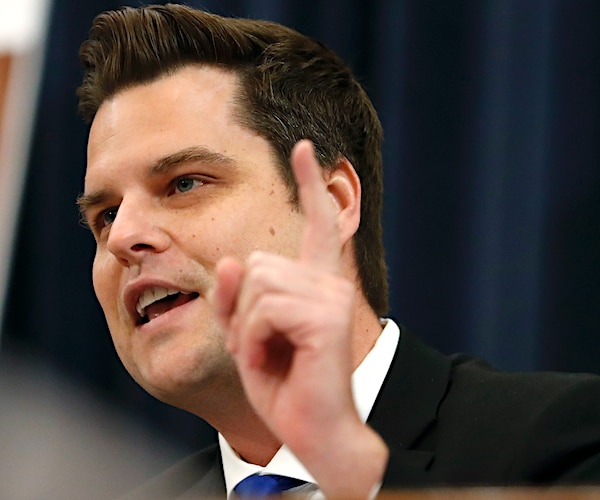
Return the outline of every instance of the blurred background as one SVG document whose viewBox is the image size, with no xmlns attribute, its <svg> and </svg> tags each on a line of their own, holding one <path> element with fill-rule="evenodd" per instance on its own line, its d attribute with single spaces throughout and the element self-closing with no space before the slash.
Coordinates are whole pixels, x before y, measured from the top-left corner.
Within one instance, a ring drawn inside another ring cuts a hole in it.
<svg viewBox="0 0 600 500">
<path fill-rule="evenodd" d="M 391 315 L 444 353 L 466 351 L 485 358 L 502 369 L 586 371 L 600 373 L 600 262 L 600 2 L 591 0 L 216 0 L 184 2 L 220 14 L 270 19 L 287 24 L 330 45 L 353 67 L 379 112 L 384 128 L 385 205 L 384 226 L 391 287 Z M 100 498 L 125 489 L 178 457 L 214 439 L 212 433 L 201 421 L 153 400 L 132 382 L 117 359 L 91 285 L 90 268 L 94 250 L 93 236 L 80 226 L 75 200 L 83 185 L 87 128 L 77 113 L 75 91 L 82 77 L 77 52 L 97 12 L 142 2 L 40 0 L 24 19 L 34 23 L 33 34 L 26 43 L 9 41 L 17 23 L 0 21 L 0 108 L 4 114 L 0 125 L 0 310 L 3 314 L 0 365 L 0 462 L 10 457 L 12 468 L 3 467 L 13 483 L 13 498 L 36 498 L 37 488 L 53 491 L 44 477 L 32 482 L 32 469 L 22 472 L 32 456 L 65 472 L 90 466 L 96 474 L 80 474 L 83 488 L 95 488 Z M 0 0 L 0 18 L 14 14 L 17 1 Z M 53 488 L 68 498 L 62 475 L 55 472 Z"/>
</svg>

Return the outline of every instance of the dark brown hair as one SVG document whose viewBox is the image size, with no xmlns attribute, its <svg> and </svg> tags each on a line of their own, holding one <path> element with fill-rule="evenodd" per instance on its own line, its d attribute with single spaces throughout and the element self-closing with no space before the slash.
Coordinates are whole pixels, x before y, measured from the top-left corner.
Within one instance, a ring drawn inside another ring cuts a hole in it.
<svg viewBox="0 0 600 500">
<path fill-rule="evenodd" d="M 306 137 L 314 142 L 320 164 L 325 168 L 331 167 L 343 156 L 351 162 L 360 178 L 362 190 L 361 223 L 353 239 L 359 276 L 367 300 L 376 313 L 382 317 L 388 310 L 387 278 L 381 229 L 382 181 L 381 149 L 382 131 L 377 115 L 366 93 L 340 58 L 324 45 L 293 30 L 272 22 L 222 17 L 181 5 L 169 4 L 125 8 L 100 14 L 95 19 L 88 39 L 81 45 L 80 56 L 85 72 L 82 84 L 78 90 L 80 112 L 90 123 L 103 102 L 120 91 L 173 73 L 189 64 L 209 64 L 234 72 L 239 76 L 238 117 L 240 123 L 259 134 L 269 142 L 281 167 L 282 175 L 297 203 L 297 190 L 289 163 L 290 152 L 297 141 Z"/>
</svg>

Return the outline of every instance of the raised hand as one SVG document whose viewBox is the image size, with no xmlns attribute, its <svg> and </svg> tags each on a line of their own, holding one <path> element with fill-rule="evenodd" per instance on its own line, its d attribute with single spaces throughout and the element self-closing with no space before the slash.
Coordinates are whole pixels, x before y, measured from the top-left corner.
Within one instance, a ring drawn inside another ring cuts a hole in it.
<svg viewBox="0 0 600 500">
<path fill-rule="evenodd" d="M 342 245 L 338 228 L 338 214 L 309 141 L 300 141 L 292 152 L 291 163 L 298 183 L 300 199 L 306 219 L 306 228 L 297 260 L 257 251 L 244 264 L 225 257 L 219 264 L 214 299 L 215 309 L 227 332 L 227 345 L 235 360 L 248 400 L 272 432 L 291 449 L 311 472 L 329 497 L 366 498 L 383 473 L 387 451 L 379 436 L 361 422 L 355 409 L 351 394 L 353 310 L 357 285 L 341 276 Z"/>
</svg>

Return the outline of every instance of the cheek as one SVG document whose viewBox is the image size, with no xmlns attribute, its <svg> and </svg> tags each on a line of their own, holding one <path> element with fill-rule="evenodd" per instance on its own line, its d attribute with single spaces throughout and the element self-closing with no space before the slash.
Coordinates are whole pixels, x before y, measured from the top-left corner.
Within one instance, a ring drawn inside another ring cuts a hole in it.
<svg viewBox="0 0 600 500">
<path fill-rule="evenodd" d="M 92 278 L 94 291 L 99 302 L 106 315 L 109 312 L 111 305 L 110 297 L 117 298 L 118 292 L 117 282 L 115 281 L 116 277 L 113 276 L 114 272 L 111 272 L 110 266 L 107 265 L 106 259 L 97 253 L 92 266 Z M 111 301 L 116 305 L 116 300 Z"/>
<path fill-rule="evenodd" d="M 118 282 L 119 278 L 117 272 L 114 267 L 110 265 L 110 259 L 105 258 L 102 254 L 96 253 L 92 267 L 92 277 L 94 290 L 97 298 L 103 310 L 104 314 L 115 349 L 121 361 L 125 367 L 132 375 L 136 373 L 136 368 L 131 360 L 130 345 L 128 345 L 126 337 L 118 334 L 123 330 L 119 327 L 118 302 Z"/>
<path fill-rule="evenodd" d="M 219 260 L 225 255 L 241 257 L 248 254 L 255 241 L 256 235 L 255 225 L 256 217 L 252 210 L 245 208 L 239 211 L 215 208 L 212 212 L 201 218 L 191 216 L 192 223 L 178 232 L 172 231 L 171 236 L 176 248 L 186 257 L 190 258 L 204 267 L 207 271 L 211 272 Z"/>
<path fill-rule="evenodd" d="M 301 246 L 302 237 L 304 233 L 304 219 L 302 215 L 291 208 L 284 199 L 278 203 L 259 205 L 240 212 L 223 228 L 224 230 L 220 236 L 220 254 L 229 254 L 243 257 L 256 250 L 271 251 L 292 257 L 296 256 Z"/>
</svg>

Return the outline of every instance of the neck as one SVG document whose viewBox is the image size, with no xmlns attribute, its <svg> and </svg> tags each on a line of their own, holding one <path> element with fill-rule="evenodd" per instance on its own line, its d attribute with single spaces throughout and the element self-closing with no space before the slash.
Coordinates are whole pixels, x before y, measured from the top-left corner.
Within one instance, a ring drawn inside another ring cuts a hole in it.
<svg viewBox="0 0 600 500">
<path fill-rule="evenodd" d="M 354 328 L 352 336 L 353 370 L 356 370 L 373 347 L 380 335 L 383 328 L 379 319 L 369 305 L 365 297 L 361 294 L 357 294 L 357 300 L 354 312 Z"/>
<path fill-rule="evenodd" d="M 253 410 L 249 408 L 249 414 L 243 417 L 238 414 L 229 422 L 217 429 L 223 436 L 234 450 L 244 461 L 264 467 L 268 464 L 280 448 L 282 444 L 263 422 Z M 240 426 L 240 422 L 244 423 Z"/>
<path fill-rule="evenodd" d="M 256 413 L 247 399 L 237 372 L 228 378 L 228 383 L 215 390 L 209 397 L 205 392 L 201 397 L 189 398 L 195 401 L 211 401 L 210 406 L 202 405 L 193 409 L 188 407 L 187 410 L 203 419 L 219 432 L 240 457 L 247 462 L 265 467 L 283 444 L 276 437 Z"/>
</svg>

